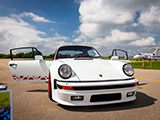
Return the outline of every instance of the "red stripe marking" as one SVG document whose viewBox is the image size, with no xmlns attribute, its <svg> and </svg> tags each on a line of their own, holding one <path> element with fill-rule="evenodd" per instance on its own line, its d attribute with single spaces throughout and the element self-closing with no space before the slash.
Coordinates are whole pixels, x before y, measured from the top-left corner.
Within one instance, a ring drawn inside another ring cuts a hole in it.
<svg viewBox="0 0 160 120">
<path fill-rule="evenodd" d="M 27 80 L 28 78 L 29 77 L 24 77 L 23 80 Z"/>
<path fill-rule="evenodd" d="M 33 77 L 29 77 L 29 80 L 34 80 Z"/>
<path fill-rule="evenodd" d="M 47 78 L 43 77 L 39 80 L 47 80 L 45 79 Z"/>
<path fill-rule="evenodd" d="M 21 80 L 24 76 L 20 76 Z"/>
</svg>

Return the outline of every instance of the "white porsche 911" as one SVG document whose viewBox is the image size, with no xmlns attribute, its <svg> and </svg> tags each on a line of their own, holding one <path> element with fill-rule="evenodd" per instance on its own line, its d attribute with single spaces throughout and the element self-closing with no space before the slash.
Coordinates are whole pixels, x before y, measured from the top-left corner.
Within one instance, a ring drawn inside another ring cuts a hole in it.
<svg viewBox="0 0 160 120">
<path fill-rule="evenodd" d="M 97 51 L 93 47 L 85 46 L 60 46 L 56 51 L 54 57 L 52 61 L 45 61 L 42 55 L 36 48 L 32 47 L 15 48 L 10 50 L 11 57 L 11 61 L 9 63 L 9 67 L 11 72 L 14 79 L 20 81 L 43 81 L 48 82 L 48 90 L 49 98 L 61 104 L 71 106 L 82 106 L 99 105 L 126 102 L 132 101 L 136 99 L 136 93 L 138 86 L 138 80 L 133 77 L 134 71 L 129 60 L 119 60 L 119 56 L 117 54 L 118 48 L 113 51 L 111 60 L 104 60 Z M 13 51 L 21 50 L 24 49 L 31 49 L 33 58 L 33 60 L 29 59 L 25 59 L 21 60 L 18 59 L 14 60 Z"/>
</svg>

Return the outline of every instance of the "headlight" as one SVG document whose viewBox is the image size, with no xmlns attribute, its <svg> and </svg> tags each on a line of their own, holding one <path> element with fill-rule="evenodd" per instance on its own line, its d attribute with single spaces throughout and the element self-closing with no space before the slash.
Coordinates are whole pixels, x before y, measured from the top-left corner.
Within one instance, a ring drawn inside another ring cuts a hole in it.
<svg viewBox="0 0 160 120">
<path fill-rule="evenodd" d="M 66 79 L 70 77 L 71 77 L 72 73 L 72 70 L 70 66 L 66 64 L 62 65 L 59 67 L 59 68 L 58 72 L 61 78 L 62 77 L 64 79 Z"/>
<path fill-rule="evenodd" d="M 123 66 L 123 70 L 126 75 L 129 76 L 133 76 L 134 74 L 134 70 L 132 66 L 130 65 L 132 64 L 124 64 Z"/>
</svg>

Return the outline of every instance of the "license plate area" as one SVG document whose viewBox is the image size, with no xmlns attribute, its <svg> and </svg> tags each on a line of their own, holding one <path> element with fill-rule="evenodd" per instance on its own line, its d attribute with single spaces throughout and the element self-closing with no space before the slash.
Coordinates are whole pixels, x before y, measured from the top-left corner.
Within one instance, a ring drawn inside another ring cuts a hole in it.
<svg viewBox="0 0 160 120">
<path fill-rule="evenodd" d="M 121 100 L 121 93 L 116 93 L 112 94 L 108 94 L 96 95 L 92 95 L 91 98 L 90 102 L 103 102 L 108 101 Z"/>
</svg>

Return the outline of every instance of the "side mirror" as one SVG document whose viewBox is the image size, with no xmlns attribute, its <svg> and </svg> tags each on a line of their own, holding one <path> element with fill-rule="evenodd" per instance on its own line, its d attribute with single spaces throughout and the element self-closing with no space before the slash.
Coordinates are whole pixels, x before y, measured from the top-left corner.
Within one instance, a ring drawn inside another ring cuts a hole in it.
<svg viewBox="0 0 160 120">
<path fill-rule="evenodd" d="M 113 56 L 112 55 L 111 60 L 119 60 L 119 56 Z"/>
<path fill-rule="evenodd" d="M 44 60 L 42 55 L 35 55 L 35 60 L 43 61 Z"/>
</svg>

